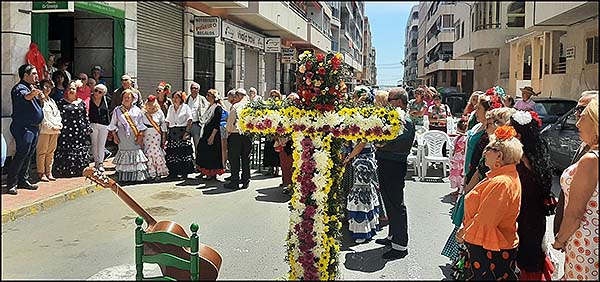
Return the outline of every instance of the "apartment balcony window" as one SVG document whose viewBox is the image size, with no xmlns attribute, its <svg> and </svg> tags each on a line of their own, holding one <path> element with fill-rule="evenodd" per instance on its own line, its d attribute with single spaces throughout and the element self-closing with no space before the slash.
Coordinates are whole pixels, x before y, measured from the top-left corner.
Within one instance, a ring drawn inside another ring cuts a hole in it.
<svg viewBox="0 0 600 282">
<path fill-rule="evenodd" d="M 525 2 L 517 1 L 519 2 L 514 2 L 509 5 L 507 9 L 507 15 L 508 19 L 507 24 L 508 27 L 524 27 L 525 21 Z"/>
<path fill-rule="evenodd" d="M 473 14 L 471 15 L 472 23 L 472 31 L 476 31 L 489 29 L 500 28 L 501 24 L 499 20 L 500 10 L 500 1 L 494 2 L 481 2 L 475 3 L 474 10 Z"/>
</svg>

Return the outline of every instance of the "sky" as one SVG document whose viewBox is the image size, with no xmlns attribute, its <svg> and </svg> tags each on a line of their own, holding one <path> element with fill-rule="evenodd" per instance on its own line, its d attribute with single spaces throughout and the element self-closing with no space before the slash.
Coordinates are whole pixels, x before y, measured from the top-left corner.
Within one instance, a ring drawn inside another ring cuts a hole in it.
<svg viewBox="0 0 600 282">
<path fill-rule="evenodd" d="M 400 64 L 404 58 L 405 29 L 412 5 L 418 5 L 418 2 L 375 2 L 365 1 L 366 5 L 366 16 L 368 16 L 371 28 L 372 38 L 372 43 L 376 50 L 377 80 L 377 85 L 396 85 L 403 77 L 403 66 Z"/>
</svg>

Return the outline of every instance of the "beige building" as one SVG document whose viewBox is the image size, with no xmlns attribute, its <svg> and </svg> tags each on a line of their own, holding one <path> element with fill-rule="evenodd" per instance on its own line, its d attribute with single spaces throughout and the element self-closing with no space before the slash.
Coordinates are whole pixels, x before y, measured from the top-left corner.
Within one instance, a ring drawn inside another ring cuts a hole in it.
<svg viewBox="0 0 600 282">
<path fill-rule="evenodd" d="M 376 80 L 375 57 L 375 50 L 372 46 L 372 40 L 371 27 L 367 16 L 364 19 L 363 51 L 362 49 L 363 61 L 362 68 L 363 66 L 363 72 L 361 80 L 362 84 L 367 85 L 376 85 Z"/>
<path fill-rule="evenodd" d="M 463 8 L 457 10 L 455 26 L 454 58 L 474 58 L 474 90 L 484 90 L 494 85 L 501 85 L 510 96 L 520 96 L 520 87 L 530 85 L 544 97 L 557 97 L 577 99 L 582 91 L 598 88 L 598 3 L 591 1 L 569 2 L 546 2 L 520 1 L 504 2 L 470 1 L 457 4 Z"/>
<path fill-rule="evenodd" d="M 425 2 L 419 2 L 418 19 L 419 17 L 417 47 L 418 49 L 417 64 L 417 77 L 422 83 L 439 88 L 448 88 L 455 89 L 459 92 L 471 92 L 473 88 L 473 60 L 469 58 L 463 59 L 453 57 L 454 49 L 454 33 L 455 13 L 462 7 L 455 1 L 447 1 Z"/>
<path fill-rule="evenodd" d="M 599 58 L 598 37 L 598 2 L 592 1 L 580 1 L 578 2 L 526 2 L 525 9 L 525 24 L 526 34 L 507 41 L 510 46 L 510 79 L 508 93 L 520 94 L 519 86 L 529 84 L 537 91 L 542 91 L 541 96 L 561 97 L 577 100 L 583 90 L 598 90 L 598 62 Z"/>
<path fill-rule="evenodd" d="M 410 86 L 417 87 L 420 83 L 417 76 L 418 72 L 417 71 L 418 43 L 419 5 L 414 5 L 411 9 L 410 14 L 407 21 L 405 32 L 405 48 L 403 66 L 404 64 L 404 70 L 403 83 Z"/>
</svg>

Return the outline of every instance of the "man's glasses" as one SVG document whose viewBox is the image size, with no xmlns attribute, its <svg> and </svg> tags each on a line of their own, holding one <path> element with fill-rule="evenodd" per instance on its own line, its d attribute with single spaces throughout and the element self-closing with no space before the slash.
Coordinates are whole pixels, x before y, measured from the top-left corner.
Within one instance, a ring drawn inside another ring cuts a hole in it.
<svg viewBox="0 0 600 282">
<path fill-rule="evenodd" d="M 584 110 L 586 107 L 586 105 L 579 105 L 575 107 L 575 113 L 577 114 L 581 114 Z"/>
</svg>

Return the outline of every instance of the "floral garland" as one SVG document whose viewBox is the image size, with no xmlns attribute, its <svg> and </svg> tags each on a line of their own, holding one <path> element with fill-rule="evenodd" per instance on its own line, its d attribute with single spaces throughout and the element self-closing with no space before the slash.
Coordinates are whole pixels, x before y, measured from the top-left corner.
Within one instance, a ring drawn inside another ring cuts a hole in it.
<svg viewBox="0 0 600 282">
<path fill-rule="evenodd" d="M 309 51 L 305 51 L 299 57 L 298 70 L 300 74 L 297 81 L 298 87 L 297 92 L 300 98 L 296 101 L 299 108 L 312 109 L 323 112 L 333 110 L 345 96 L 347 88 L 342 77 L 345 74 L 346 70 L 342 63 L 343 61 L 343 56 L 340 52 L 335 54 L 331 53 L 326 55 L 320 54 L 314 55 Z"/>
<path fill-rule="evenodd" d="M 322 112 L 315 110 L 300 109 L 294 106 L 278 109 L 258 108 L 251 105 L 245 107 L 240 113 L 238 126 L 240 131 L 261 134 L 272 134 L 285 135 L 300 131 L 305 131 L 310 134 L 318 132 L 330 133 L 335 137 L 353 141 L 362 140 L 370 142 L 391 140 L 402 133 L 402 122 L 404 118 L 404 111 L 387 108 L 377 108 L 373 107 L 357 108 L 342 107 L 338 112 Z"/>
</svg>

